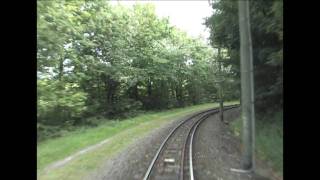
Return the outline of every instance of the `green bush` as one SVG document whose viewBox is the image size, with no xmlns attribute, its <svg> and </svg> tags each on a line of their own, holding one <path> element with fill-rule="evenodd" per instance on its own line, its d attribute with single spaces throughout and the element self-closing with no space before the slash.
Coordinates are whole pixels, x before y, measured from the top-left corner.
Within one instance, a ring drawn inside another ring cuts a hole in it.
<svg viewBox="0 0 320 180">
<path fill-rule="evenodd" d="M 83 113 L 86 109 L 85 103 L 86 97 L 86 93 L 80 91 L 76 83 L 67 83 L 55 80 L 42 79 L 37 81 L 37 114 L 38 122 L 47 125 L 70 125 L 74 123 L 76 119 L 80 118 Z"/>
<path fill-rule="evenodd" d="M 37 139 L 38 141 L 42 141 L 49 138 L 53 138 L 60 137 L 62 134 L 61 130 L 60 132 L 60 127 L 56 126 L 50 126 L 44 125 L 40 123 L 38 123 L 37 126 Z"/>
<path fill-rule="evenodd" d="M 90 117 L 85 119 L 84 121 L 83 119 L 83 123 L 86 125 L 93 126 L 93 127 L 98 126 L 101 122 L 105 120 L 105 119 L 99 116 L 93 116 L 95 117 Z"/>
<path fill-rule="evenodd" d="M 122 99 L 115 103 L 107 109 L 107 115 L 111 116 L 112 117 L 122 117 L 120 118 L 127 117 L 131 117 L 139 113 L 142 108 L 142 104 L 140 101 L 136 101 L 132 99 Z"/>
<path fill-rule="evenodd" d="M 283 114 L 282 110 L 275 112 L 269 111 L 264 114 L 258 114 L 256 117 L 256 148 L 257 156 L 262 159 L 269 163 L 280 175 L 282 175 L 283 167 Z M 240 118 L 232 122 L 231 126 L 235 135 L 241 138 L 242 136 L 242 122 Z"/>
</svg>

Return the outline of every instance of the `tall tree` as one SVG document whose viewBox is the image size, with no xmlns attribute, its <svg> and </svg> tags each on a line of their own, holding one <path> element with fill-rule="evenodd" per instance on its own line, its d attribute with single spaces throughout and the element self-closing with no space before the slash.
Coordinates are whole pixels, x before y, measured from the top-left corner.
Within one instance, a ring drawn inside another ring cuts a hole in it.
<svg viewBox="0 0 320 180">
<path fill-rule="evenodd" d="M 282 108 L 282 64 L 283 60 L 282 55 L 282 6 L 283 2 L 280 0 L 272 0 L 268 1 L 260 0 L 249 1 L 250 7 L 251 31 L 252 36 L 254 67 L 255 67 L 254 78 L 254 84 L 256 92 L 255 100 L 256 104 L 255 105 L 257 114 L 262 114 L 268 111 L 272 111 Z M 229 1 L 215 0 L 212 5 L 213 13 L 206 21 L 206 25 L 210 30 L 210 36 L 211 44 L 215 47 L 219 47 L 227 50 L 227 56 L 231 58 L 226 63 L 226 65 L 232 65 L 232 77 L 234 81 L 234 86 L 237 89 L 232 96 L 237 96 L 240 92 L 240 53 L 239 49 L 240 41 L 238 15 L 238 6 L 237 1 Z"/>
<path fill-rule="evenodd" d="M 210 66 L 213 56 L 212 48 L 205 44 L 199 39 L 190 37 L 185 33 L 171 25 L 167 18 L 160 18 L 156 16 L 155 7 L 150 4 L 143 5 L 139 4 L 129 8 L 121 5 L 112 5 L 107 1 L 102 0 L 94 1 L 63 1 L 58 0 L 46 1 L 37 1 L 38 9 L 37 33 L 38 81 L 38 123 L 46 127 L 59 127 L 67 125 L 75 126 L 90 122 L 91 117 L 102 117 L 110 118 L 128 116 L 142 110 L 164 109 L 212 101 L 211 96 L 216 90 L 213 84 L 208 83 L 211 72 Z"/>
</svg>

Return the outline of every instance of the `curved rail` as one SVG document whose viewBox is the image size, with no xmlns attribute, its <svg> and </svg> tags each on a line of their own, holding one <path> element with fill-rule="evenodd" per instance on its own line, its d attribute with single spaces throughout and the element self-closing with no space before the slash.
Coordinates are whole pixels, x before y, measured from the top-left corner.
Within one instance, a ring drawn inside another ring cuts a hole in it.
<svg viewBox="0 0 320 180">
<path fill-rule="evenodd" d="M 164 146 L 168 140 L 173 134 L 176 130 L 189 120 L 197 116 L 207 112 L 217 110 L 217 108 L 213 108 L 213 109 L 206 110 L 195 114 L 178 124 L 169 134 L 162 143 L 156 153 L 152 161 L 149 166 L 147 171 L 143 179 L 143 180 L 147 180 L 149 178 L 151 171 L 154 166 L 155 163 L 159 156 L 159 155 L 161 152 Z"/>
<path fill-rule="evenodd" d="M 199 118 L 199 120 L 193 124 L 189 131 L 186 139 L 184 144 L 184 148 L 182 150 L 181 157 L 182 155 L 181 161 L 180 176 L 180 180 L 183 180 L 184 176 L 184 166 L 185 152 L 187 148 L 189 137 L 190 135 L 195 126 L 197 126 L 198 123 L 203 120 L 210 116 L 211 114 L 216 113 L 219 111 L 215 111 L 211 113 L 209 113 Z M 193 135 L 193 134 L 191 135 L 192 137 Z"/>
<path fill-rule="evenodd" d="M 193 143 L 194 135 L 197 130 L 199 126 L 203 121 L 209 117 L 209 115 L 201 119 L 196 123 L 194 127 L 192 127 L 192 132 L 189 145 L 189 166 L 190 176 L 190 180 L 194 180 L 195 178 L 194 179 L 193 163 L 193 152 L 192 154 L 193 147 Z M 233 105 L 229 106 L 226 110 L 232 109 L 237 107 L 240 105 Z"/>
<path fill-rule="evenodd" d="M 169 139 L 179 127 L 180 127 L 188 121 L 202 114 L 204 114 L 206 115 L 201 116 L 197 122 L 193 124 L 189 132 L 188 133 L 189 136 L 191 129 L 193 129 L 195 125 L 198 126 L 200 122 L 201 122 L 212 114 L 217 112 L 220 110 L 217 108 L 213 108 L 195 114 L 186 119 L 177 125 L 168 135 L 164 140 L 157 151 L 146 172 L 144 177 L 143 180 L 148 180 L 150 176 L 151 172 L 154 167 L 155 163 L 163 149 L 165 145 Z M 230 105 L 225 107 L 229 109 L 233 108 L 239 105 Z M 193 138 L 193 132 L 191 142 Z M 183 163 L 181 168 L 183 169 Z M 209 112 L 212 111 L 214 112 Z M 191 160 L 192 162 L 192 157 Z M 193 169 L 192 172 L 193 174 Z M 205 114 L 206 112 L 207 114 Z M 183 179 L 183 176 L 182 177 Z"/>
</svg>

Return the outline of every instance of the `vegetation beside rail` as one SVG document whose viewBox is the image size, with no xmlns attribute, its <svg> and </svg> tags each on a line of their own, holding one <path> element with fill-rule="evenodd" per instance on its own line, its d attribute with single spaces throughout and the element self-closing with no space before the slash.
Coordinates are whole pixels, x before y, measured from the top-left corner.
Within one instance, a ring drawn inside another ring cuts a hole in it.
<svg viewBox="0 0 320 180">
<path fill-rule="evenodd" d="M 218 107 L 218 103 L 207 103 L 205 104 L 197 105 L 184 108 L 178 108 L 170 110 L 159 112 L 148 112 L 142 115 L 139 115 L 133 118 L 129 118 L 120 120 L 106 121 L 102 123 L 97 127 L 91 128 L 80 127 L 80 128 L 72 132 L 70 132 L 61 137 L 53 139 L 49 139 L 43 142 L 38 143 L 37 150 L 37 166 L 38 170 L 42 170 L 45 166 L 55 161 L 60 160 L 86 147 L 97 143 L 107 138 L 109 138 L 129 129 L 140 126 L 142 124 L 147 122 L 151 122 L 156 123 L 157 120 L 163 123 L 186 115 L 195 112 L 213 107 Z M 225 102 L 226 105 L 236 104 L 240 103 L 237 101 Z M 148 129 L 140 129 L 143 131 L 148 131 Z"/>
<path fill-rule="evenodd" d="M 135 126 L 145 120 L 125 120 L 133 117 L 142 118 L 138 114 L 146 113 L 145 122 L 153 111 L 160 111 L 181 107 L 186 107 L 211 102 L 220 94 L 225 101 L 240 99 L 240 44 L 238 10 L 237 1 L 226 1 L 218 0 L 212 1 L 212 15 L 203 21 L 210 31 L 210 45 L 197 38 L 192 37 L 171 24 L 168 18 L 161 18 L 156 15 L 155 7 L 151 4 L 137 4 L 131 7 L 116 5 L 104 0 L 90 1 L 75 1 L 55 0 L 45 1 L 37 0 L 37 112 L 38 168 L 70 154 L 82 148 Z M 262 147 L 259 153 L 274 162 L 276 169 L 282 170 L 282 151 L 269 151 L 272 146 L 279 148 L 283 138 L 270 142 L 274 138 L 280 138 L 279 131 L 282 135 L 282 115 L 275 115 L 282 109 L 283 101 L 282 95 L 283 75 L 283 0 L 250 0 L 250 11 L 254 73 L 255 104 L 257 121 L 257 148 Z M 220 86 L 223 92 L 217 93 Z"/>
<path fill-rule="evenodd" d="M 250 25 L 253 63 L 254 69 L 254 95 L 256 122 L 256 150 L 258 156 L 269 161 L 276 171 L 282 174 L 283 167 L 283 141 L 282 132 L 283 90 L 283 0 L 248 0 L 250 9 L 248 14 L 250 21 Z M 232 66 L 236 73 L 235 82 L 240 83 L 240 51 L 239 14 L 238 1 L 213 0 L 212 3 L 213 14 L 206 20 L 206 24 L 210 31 L 210 38 L 212 45 L 224 51 L 229 61 L 224 63 Z M 234 128 L 236 128 L 236 133 L 240 133 L 242 124 L 240 120 L 234 122 Z"/>
<path fill-rule="evenodd" d="M 214 61 L 216 55 L 211 47 L 199 38 L 194 38 L 172 25 L 167 18 L 161 18 L 156 15 L 155 7 L 151 4 L 137 4 L 131 7 L 116 5 L 104 0 L 92 1 L 71 1 L 52 0 L 48 1 L 37 1 L 37 122 L 38 141 L 60 136 L 76 127 L 90 125 L 94 126 L 105 119 L 113 119 L 131 117 L 142 111 L 162 110 L 212 102 L 217 91 L 213 73 L 219 67 Z M 229 65 L 225 70 L 225 77 L 224 90 L 231 92 L 225 100 L 239 99 L 239 87 L 233 83 L 233 71 Z"/>
<path fill-rule="evenodd" d="M 283 111 L 278 111 L 274 113 L 268 113 L 264 116 L 258 116 L 256 123 L 256 149 L 257 157 L 262 160 L 266 161 L 275 171 L 278 175 L 282 176 L 283 172 L 283 119 L 282 121 L 283 115 Z M 241 138 L 242 133 L 242 122 L 240 118 L 232 122 L 231 126 L 235 135 Z"/>
</svg>

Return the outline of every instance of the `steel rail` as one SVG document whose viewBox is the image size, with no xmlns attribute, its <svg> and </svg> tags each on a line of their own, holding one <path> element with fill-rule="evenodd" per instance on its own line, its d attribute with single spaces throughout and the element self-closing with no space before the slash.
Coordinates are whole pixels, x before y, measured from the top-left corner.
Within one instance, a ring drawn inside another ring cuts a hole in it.
<svg viewBox="0 0 320 180">
<path fill-rule="evenodd" d="M 157 151 L 148 168 L 143 179 L 144 180 L 148 180 L 150 176 L 151 172 L 154 167 L 155 163 L 163 149 L 165 145 L 169 139 L 176 131 L 179 128 L 184 124 L 190 120 L 202 114 L 204 114 L 206 115 L 201 116 L 197 122 L 193 124 L 190 130 L 194 127 L 195 124 L 198 124 L 199 121 L 205 117 L 206 117 L 205 119 L 211 115 L 213 113 L 214 113 L 218 112 L 219 108 L 213 108 L 203 111 L 202 111 L 191 116 L 184 120 L 180 123 L 171 131 L 170 132 L 166 138 L 165 138 L 160 146 Z M 239 105 L 229 105 L 231 106 L 226 106 L 226 108 L 230 109 Z M 188 134 L 188 136 L 190 132 L 189 130 Z M 183 165 L 181 168 L 183 169 Z M 214 112 L 209 112 L 212 111 Z M 207 114 L 205 114 L 206 112 Z"/>
</svg>

